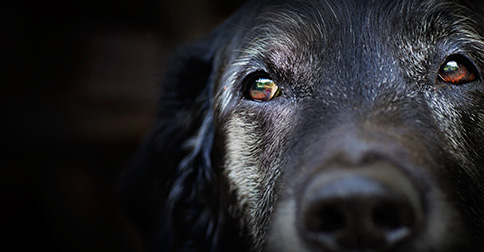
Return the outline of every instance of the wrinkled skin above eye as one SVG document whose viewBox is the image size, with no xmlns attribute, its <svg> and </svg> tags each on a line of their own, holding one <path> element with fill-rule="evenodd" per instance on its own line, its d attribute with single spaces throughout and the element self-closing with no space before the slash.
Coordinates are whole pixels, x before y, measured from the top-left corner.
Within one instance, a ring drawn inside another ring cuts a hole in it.
<svg viewBox="0 0 484 252">
<path fill-rule="evenodd" d="M 253 84 L 251 84 L 249 91 L 249 96 L 252 100 L 259 101 L 268 101 L 277 96 L 280 94 L 280 89 L 275 83 L 275 82 L 270 79 L 264 78 L 260 78 L 256 80 L 255 80 Z"/>
<path fill-rule="evenodd" d="M 470 64 L 464 60 L 460 59 L 454 60 L 449 60 L 445 63 L 443 65 L 439 71 L 439 76 L 441 80 L 447 83 L 454 84 L 462 84 L 474 81 L 476 79 L 476 75 L 473 70 Z"/>
</svg>

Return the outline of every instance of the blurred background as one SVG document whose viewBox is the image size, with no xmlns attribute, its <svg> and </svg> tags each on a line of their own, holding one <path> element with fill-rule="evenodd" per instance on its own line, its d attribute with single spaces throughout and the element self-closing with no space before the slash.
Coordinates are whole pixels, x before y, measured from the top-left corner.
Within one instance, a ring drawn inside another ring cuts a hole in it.
<svg viewBox="0 0 484 252">
<path fill-rule="evenodd" d="M 2 56 L 2 125 L 1 141 L 3 148 L 0 181 L 0 220 L 2 247 L 17 251 L 44 249 L 51 251 L 143 251 L 143 245 L 136 233 L 123 216 L 116 201 L 116 185 L 121 174 L 154 122 L 156 110 L 157 84 L 162 74 L 165 61 L 177 46 L 200 38 L 229 16 L 244 0 L 180 0 L 174 1 L 152 0 L 130 1 L 125 0 L 19 1 L 4 2 L 1 10 Z"/>
</svg>

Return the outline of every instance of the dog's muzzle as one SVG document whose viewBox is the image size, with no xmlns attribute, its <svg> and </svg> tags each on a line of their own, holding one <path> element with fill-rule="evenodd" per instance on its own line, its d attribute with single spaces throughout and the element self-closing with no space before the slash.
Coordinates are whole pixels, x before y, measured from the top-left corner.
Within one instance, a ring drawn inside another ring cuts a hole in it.
<svg viewBox="0 0 484 252">
<path fill-rule="evenodd" d="M 383 131 L 375 127 L 362 134 L 357 130 L 341 128 L 320 138 L 304 139 L 301 143 L 306 145 L 298 155 L 300 159 L 291 170 L 295 172 L 288 175 L 286 180 L 294 182 L 280 199 L 275 214 L 269 247 L 269 251 L 320 251 L 331 252 L 354 251 L 403 251 L 414 249 L 419 236 L 426 232 L 429 219 L 428 199 L 426 190 L 428 181 L 427 175 L 433 164 L 429 151 L 421 138 L 411 131 L 391 130 Z"/>
</svg>

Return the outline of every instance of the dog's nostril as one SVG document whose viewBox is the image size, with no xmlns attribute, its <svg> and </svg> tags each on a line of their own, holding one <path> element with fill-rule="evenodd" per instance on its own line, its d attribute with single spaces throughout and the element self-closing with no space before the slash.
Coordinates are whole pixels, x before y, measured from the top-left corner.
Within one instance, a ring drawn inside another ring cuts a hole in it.
<svg viewBox="0 0 484 252">
<path fill-rule="evenodd" d="M 374 208 L 372 212 L 372 219 L 375 226 L 386 229 L 390 230 L 399 228 L 403 225 L 400 212 L 396 205 L 388 202 L 379 202 Z"/>
<path fill-rule="evenodd" d="M 318 209 L 314 211 L 310 214 L 306 215 L 305 221 L 305 225 L 307 229 L 313 231 L 317 231 L 325 233 L 330 233 L 335 232 L 345 227 L 346 223 L 345 217 L 343 211 L 336 206 L 330 205 L 323 205 Z"/>
<path fill-rule="evenodd" d="M 400 240 L 409 235 L 416 226 L 416 221 L 414 211 L 410 205 L 405 202 L 390 202 L 384 201 L 377 204 L 374 208 L 372 214 L 372 219 L 375 229 L 384 231 L 386 237 L 387 243 L 395 243 Z"/>
</svg>

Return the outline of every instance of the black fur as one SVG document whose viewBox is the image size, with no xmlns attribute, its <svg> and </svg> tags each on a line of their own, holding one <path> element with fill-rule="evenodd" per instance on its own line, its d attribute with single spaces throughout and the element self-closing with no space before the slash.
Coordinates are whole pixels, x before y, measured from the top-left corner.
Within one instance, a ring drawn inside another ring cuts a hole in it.
<svg viewBox="0 0 484 252">
<path fill-rule="evenodd" d="M 260 251 L 264 249 L 280 250 L 267 239 L 284 239 L 283 230 L 270 230 L 274 222 L 283 217 L 274 216 L 301 186 L 301 182 L 320 168 L 313 168 L 313 163 L 321 164 L 331 162 L 347 163 L 350 158 L 342 157 L 345 161 L 335 161 L 342 140 L 360 129 L 359 122 L 370 121 L 374 126 L 369 133 L 381 132 L 377 142 L 388 144 L 378 158 L 405 165 L 404 170 L 424 193 L 432 194 L 435 186 L 447 194 L 445 202 L 454 206 L 459 217 L 452 223 L 460 233 L 447 241 L 451 250 L 482 251 L 483 235 L 483 100 L 483 75 L 482 2 L 410 1 L 252 1 L 244 6 L 204 40 L 184 48 L 174 57 L 171 69 L 167 70 L 160 91 L 160 104 L 157 123 L 126 174 L 122 184 L 122 200 L 124 208 L 144 238 L 149 251 Z M 255 130 L 262 146 L 251 146 L 260 154 L 260 167 L 278 167 L 277 172 L 268 168 L 261 179 L 261 208 L 249 223 L 249 206 L 240 202 L 241 194 L 227 177 L 227 163 L 229 139 L 227 122 L 239 117 L 244 122 L 257 122 L 257 126 L 247 126 L 247 130 Z M 439 67 L 449 54 L 462 53 L 475 64 L 479 77 L 472 84 L 454 87 L 434 84 Z M 266 72 L 279 83 L 286 83 L 279 103 L 250 103 L 244 93 L 245 85 L 254 68 Z M 465 147 L 460 148 L 445 142 L 449 133 L 442 129 L 441 119 L 432 117 L 444 97 L 453 104 L 451 114 L 460 116 L 458 121 L 449 121 L 450 127 L 460 131 L 462 139 L 453 139 Z M 285 110 L 294 110 L 296 115 L 277 150 L 270 148 L 284 129 L 274 126 Z M 411 244 L 391 251 L 433 251 L 441 248 L 434 245 Z M 298 15 L 304 26 L 288 23 L 287 16 Z M 269 39 L 262 44 L 252 44 L 262 35 Z M 312 245 L 303 246 L 293 245 L 303 251 L 311 251 Z M 409 166 L 423 167 L 424 172 L 417 171 Z M 346 132 L 339 131 L 338 127 L 349 128 Z M 356 32 L 361 30 L 374 32 L 361 34 Z M 279 53 L 281 43 L 286 54 Z M 261 47 L 251 51 L 251 46 Z"/>
</svg>

